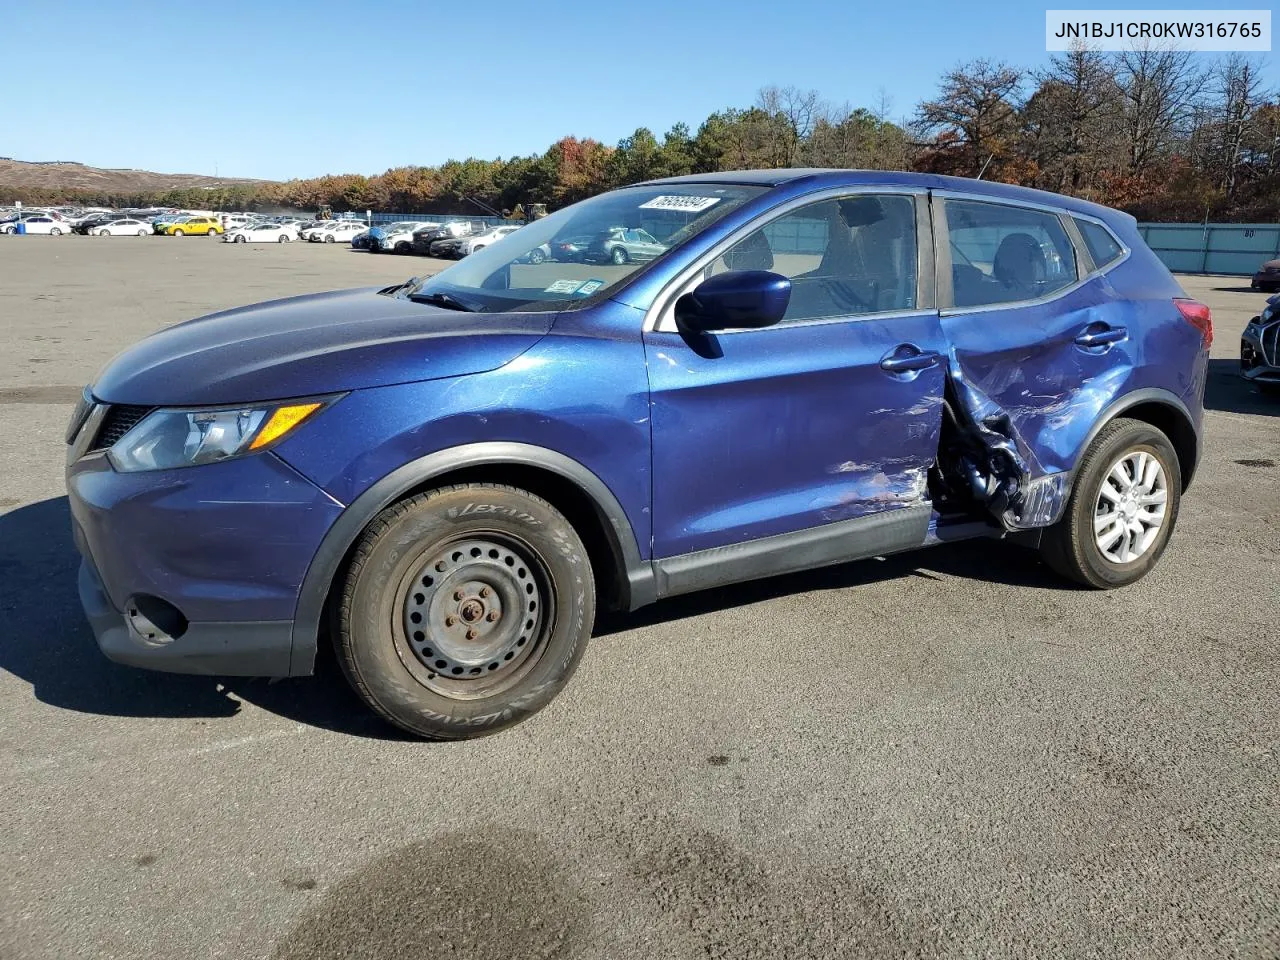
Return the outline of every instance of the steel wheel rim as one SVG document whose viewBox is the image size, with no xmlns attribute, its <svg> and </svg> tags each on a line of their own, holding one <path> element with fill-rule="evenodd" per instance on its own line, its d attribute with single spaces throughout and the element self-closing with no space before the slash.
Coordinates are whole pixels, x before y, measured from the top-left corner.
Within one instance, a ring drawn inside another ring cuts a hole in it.
<svg viewBox="0 0 1280 960">
<path fill-rule="evenodd" d="M 555 618 L 548 571 L 536 552 L 525 542 L 496 532 L 474 532 L 437 544 L 414 559 L 407 567 L 394 601 L 392 629 L 402 661 L 426 688 L 452 699 L 469 700 L 489 698 L 518 684 L 541 659 Z"/>
<path fill-rule="evenodd" d="M 1163 465 L 1155 455 L 1145 450 L 1132 450 L 1118 458 L 1104 476 L 1095 502 L 1093 521 L 1095 544 L 1104 559 L 1116 565 L 1131 563 L 1139 559 L 1150 550 L 1164 527 L 1167 514 L 1168 498 L 1167 478 Z"/>
</svg>

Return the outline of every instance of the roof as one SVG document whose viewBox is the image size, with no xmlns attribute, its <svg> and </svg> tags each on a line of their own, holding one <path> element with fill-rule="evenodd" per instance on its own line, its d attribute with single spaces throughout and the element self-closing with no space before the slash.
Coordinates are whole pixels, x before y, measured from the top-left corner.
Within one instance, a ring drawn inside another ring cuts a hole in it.
<svg viewBox="0 0 1280 960">
<path fill-rule="evenodd" d="M 1059 194 L 998 182 L 914 172 L 818 168 L 781 168 L 697 174 L 647 181 L 645 185 L 711 183 L 738 184 L 773 187 L 808 184 L 815 188 L 870 185 L 939 190 L 952 190 L 1004 199 L 1049 205 L 1096 216 L 1104 214 L 1115 216 L 1118 211 L 1092 202 Z"/>
</svg>

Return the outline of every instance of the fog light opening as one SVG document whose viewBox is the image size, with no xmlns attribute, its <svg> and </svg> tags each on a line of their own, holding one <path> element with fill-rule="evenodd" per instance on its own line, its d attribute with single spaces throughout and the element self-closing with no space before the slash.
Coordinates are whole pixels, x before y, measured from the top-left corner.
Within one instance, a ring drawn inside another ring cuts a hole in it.
<svg viewBox="0 0 1280 960">
<path fill-rule="evenodd" d="M 125 615 L 131 629 L 138 638 L 148 643 L 159 644 L 169 643 L 183 635 L 188 627 L 188 620 L 175 606 L 164 600 L 150 595 L 140 594 L 131 597 L 126 605 Z"/>
</svg>

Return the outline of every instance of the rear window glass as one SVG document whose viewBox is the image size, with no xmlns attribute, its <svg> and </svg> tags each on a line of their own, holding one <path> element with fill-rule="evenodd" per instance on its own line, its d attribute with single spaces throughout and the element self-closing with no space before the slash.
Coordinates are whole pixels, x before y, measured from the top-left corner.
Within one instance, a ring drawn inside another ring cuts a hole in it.
<svg viewBox="0 0 1280 960">
<path fill-rule="evenodd" d="M 1095 265 L 1099 268 L 1108 264 L 1119 258 L 1123 252 L 1121 247 L 1109 231 L 1099 224 L 1089 221 L 1074 218 L 1075 222 L 1083 237 Z"/>
<path fill-rule="evenodd" d="M 1075 251 L 1058 216 L 1049 211 L 988 202 L 946 199 L 945 206 L 952 264 L 953 302 L 956 307 L 980 306 L 1038 299 L 1076 282 Z"/>
</svg>

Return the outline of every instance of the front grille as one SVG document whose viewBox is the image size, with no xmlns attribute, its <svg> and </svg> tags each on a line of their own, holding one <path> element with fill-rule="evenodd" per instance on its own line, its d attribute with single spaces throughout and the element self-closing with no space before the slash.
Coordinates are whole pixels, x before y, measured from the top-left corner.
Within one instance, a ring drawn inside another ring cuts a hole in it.
<svg viewBox="0 0 1280 960">
<path fill-rule="evenodd" d="M 113 405 L 108 408 L 98 432 L 89 450 L 95 451 L 110 448 L 143 419 L 153 408 L 144 406 L 122 405 Z"/>
<path fill-rule="evenodd" d="M 1260 339 L 1264 361 L 1270 366 L 1280 366 L 1280 322 L 1276 322 L 1262 330 Z"/>
</svg>

